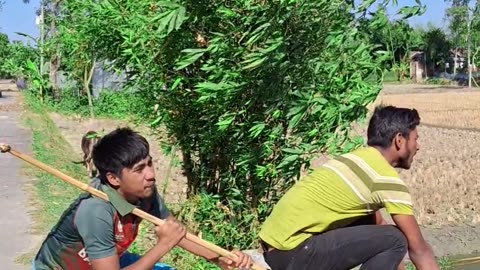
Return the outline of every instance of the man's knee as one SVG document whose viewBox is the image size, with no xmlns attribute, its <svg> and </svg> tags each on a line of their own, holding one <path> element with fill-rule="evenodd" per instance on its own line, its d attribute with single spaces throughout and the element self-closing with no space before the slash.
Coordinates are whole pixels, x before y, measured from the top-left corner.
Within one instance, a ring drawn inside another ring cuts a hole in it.
<svg viewBox="0 0 480 270">
<path fill-rule="evenodd" d="M 384 225 L 381 227 L 385 227 L 385 232 L 384 234 L 389 241 L 391 241 L 392 247 L 393 248 L 402 252 L 402 253 L 406 253 L 408 248 L 408 242 L 404 234 L 398 228 L 398 227 L 391 225 Z"/>
</svg>

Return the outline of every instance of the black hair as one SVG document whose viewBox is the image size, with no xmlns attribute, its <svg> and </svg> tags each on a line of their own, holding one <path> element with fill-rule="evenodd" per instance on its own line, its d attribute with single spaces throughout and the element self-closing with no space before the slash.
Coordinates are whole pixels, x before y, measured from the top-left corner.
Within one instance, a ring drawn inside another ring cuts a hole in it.
<svg viewBox="0 0 480 270">
<path fill-rule="evenodd" d="M 369 122 L 367 133 L 368 142 L 366 143 L 370 146 L 376 146 L 384 148 L 390 147 L 395 136 L 399 133 L 407 139 L 409 138 L 409 134 L 420 124 L 420 117 L 416 109 L 400 108 L 393 106 L 377 106 Z"/>
<path fill-rule="evenodd" d="M 97 142 L 93 148 L 92 154 L 93 162 L 98 170 L 101 181 L 106 183 L 106 174 L 109 172 L 121 177 L 121 173 L 124 168 L 128 168 L 129 169 L 149 155 L 149 144 L 145 138 L 128 127 L 118 128 L 103 137 Z"/>
</svg>

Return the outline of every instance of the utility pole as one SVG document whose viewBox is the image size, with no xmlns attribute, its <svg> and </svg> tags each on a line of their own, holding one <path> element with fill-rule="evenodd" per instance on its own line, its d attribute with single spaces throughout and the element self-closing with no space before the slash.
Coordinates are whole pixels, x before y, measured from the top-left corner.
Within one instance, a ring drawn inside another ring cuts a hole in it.
<svg viewBox="0 0 480 270">
<path fill-rule="evenodd" d="M 40 59 L 39 68 L 41 80 L 43 81 L 44 67 L 44 13 L 45 13 L 44 9 L 45 5 L 44 5 L 43 1 L 40 1 L 41 8 L 39 21 L 40 31 L 40 41 L 39 45 L 40 53 Z M 40 90 L 39 88 L 40 94 L 40 98 L 43 103 L 44 94 L 44 90 L 42 84 L 40 84 Z"/>
<path fill-rule="evenodd" d="M 43 73 L 43 69 L 44 55 L 43 51 L 44 39 L 44 7 L 43 3 L 41 3 L 41 7 L 40 24 L 40 58 L 41 56 L 40 71 L 42 75 Z"/>
<path fill-rule="evenodd" d="M 471 88 L 472 88 L 472 79 L 471 52 L 471 27 L 472 19 L 470 15 L 470 9 L 467 5 L 467 51 L 468 57 L 468 73 L 469 71 L 468 78 L 468 87 Z"/>
</svg>

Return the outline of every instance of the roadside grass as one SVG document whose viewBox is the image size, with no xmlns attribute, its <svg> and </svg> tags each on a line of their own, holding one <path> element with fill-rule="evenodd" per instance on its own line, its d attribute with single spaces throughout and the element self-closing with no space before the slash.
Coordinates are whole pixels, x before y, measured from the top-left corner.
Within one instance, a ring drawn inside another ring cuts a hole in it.
<svg viewBox="0 0 480 270">
<path fill-rule="evenodd" d="M 441 258 L 437 260 L 441 270 L 453 270 L 453 265 L 452 261 L 447 258 Z M 407 270 L 416 270 L 416 268 L 412 265 L 414 264 L 407 264 L 406 267 Z"/>
<path fill-rule="evenodd" d="M 27 110 L 24 119 L 25 125 L 31 129 L 33 137 L 32 148 L 32 154 L 34 158 L 78 180 L 85 182 L 89 181 L 85 170 L 82 165 L 73 163 L 82 159 L 75 152 L 62 136 L 59 130 L 49 117 L 45 107 L 39 103 L 37 99 L 26 92 L 24 99 Z M 79 189 L 44 171 L 25 162 L 24 173 L 34 180 L 27 191 L 29 193 L 30 203 L 34 211 L 30 213 L 34 222 L 33 229 L 33 233 L 45 236 L 57 222 L 65 210 L 81 192 Z M 33 258 L 35 250 L 18 258 L 18 262 L 30 262 Z"/>
</svg>

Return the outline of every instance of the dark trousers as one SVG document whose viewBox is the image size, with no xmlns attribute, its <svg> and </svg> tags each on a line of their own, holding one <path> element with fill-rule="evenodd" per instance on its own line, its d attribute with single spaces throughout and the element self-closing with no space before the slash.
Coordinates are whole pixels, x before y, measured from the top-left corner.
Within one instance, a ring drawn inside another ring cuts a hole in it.
<svg viewBox="0 0 480 270">
<path fill-rule="evenodd" d="M 401 231 L 394 226 L 388 225 L 359 225 L 357 226 L 347 227 L 333 230 L 320 234 L 314 235 L 294 249 L 288 251 L 272 250 L 264 253 L 265 260 L 272 270 L 348 270 L 362 264 L 360 270 L 396 270 L 403 259 L 407 251 L 407 240 Z"/>
</svg>

